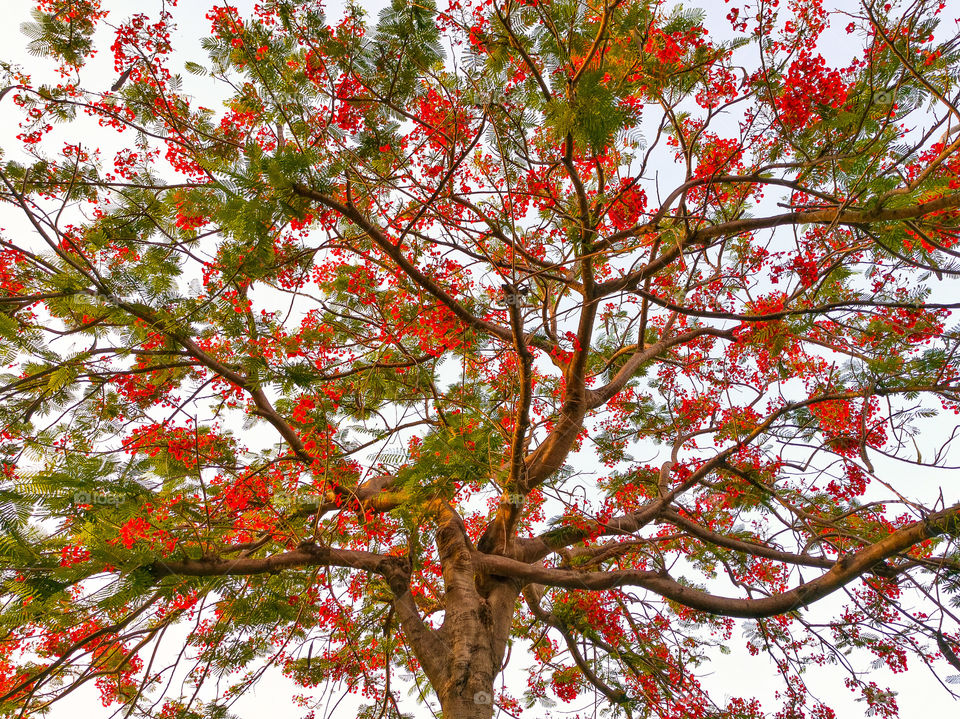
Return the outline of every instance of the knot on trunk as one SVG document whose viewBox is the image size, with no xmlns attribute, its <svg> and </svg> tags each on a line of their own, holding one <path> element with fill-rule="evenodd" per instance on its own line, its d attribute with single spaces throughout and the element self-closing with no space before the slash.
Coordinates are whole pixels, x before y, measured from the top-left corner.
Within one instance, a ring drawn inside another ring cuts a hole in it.
<svg viewBox="0 0 960 719">
<path fill-rule="evenodd" d="M 411 561 L 407 555 L 402 557 L 391 557 L 384 561 L 383 570 L 383 575 L 388 585 L 395 596 L 399 596 L 403 594 L 408 590 L 412 571 Z"/>
</svg>

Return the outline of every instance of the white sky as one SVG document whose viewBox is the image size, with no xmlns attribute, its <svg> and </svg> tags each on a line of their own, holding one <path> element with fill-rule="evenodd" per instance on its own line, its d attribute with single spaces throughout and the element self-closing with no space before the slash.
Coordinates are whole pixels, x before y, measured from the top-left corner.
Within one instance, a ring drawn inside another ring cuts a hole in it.
<svg viewBox="0 0 960 719">
<path fill-rule="evenodd" d="M 736 630 L 730 643 L 733 653 L 714 662 L 712 675 L 704 683 L 715 690 L 715 700 L 721 704 L 727 695 L 758 696 L 768 709 L 776 706 L 771 697 L 781 685 L 773 667 L 765 657 L 752 658 L 743 649 L 746 640 Z M 878 671 L 875 680 L 882 686 L 890 686 L 898 692 L 897 699 L 903 719 L 927 719 L 932 716 L 946 717 L 957 714 L 957 706 L 917 660 L 912 660 L 910 672 L 895 677 L 886 670 Z M 4 16 L 0 29 L 0 58 L 18 62 L 39 81 L 50 63 L 31 57 L 25 50 L 27 39 L 20 32 L 20 23 L 30 20 L 29 13 L 34 4 L 28 0 L 0 0 Z M 235 713 L 242 718 L 268 716 L 272 719 L 300 719 L 306 710 L 291 705 L 289 697 L 296 690 L 281 677 L 268 675 L 256 690 L 235 706 Z M 196 41 L 210 29 L 204 15 L 215 3 L 210 0 L 181 0 L 175 12 L 178 28 L 173 39 L 174 47 L 184 49 L 170 69 L 177 72 L 186 60 L 204 61 L 204 55 Z M 828 670 L 811 671 L 810 684 L 819 698 L 835 709 L 841 719 L 862 716 L 865 708 L 842 685 L 842 680 Z M 85 687 L 52 713 L 53 719 L 105 717 L 111 712 L 101 706 L 95 688 Z M 100 55 L 84 69 L 83 84 L 90 87 L 109 87 L 115 79 L 110 52 L 105 46 Z M 117 20 L 135 12 L 154 13 L 161 1 L 103 0 Z M 0 106 L 0 146 L 7 150 L 17 146 L 13 139 L 16 132 L 9 95 Z M 525 685 L 525 673 L 521 670 L 529 663 L 523 653 L 515 650 L 511 665 L 507 670 L 507 684 L 515 689 L 514 696 L 520 696 Z M 730 6 L 717 0 L 707 0 L 704 4 L 708 13 L 707 27 L 714 33 L 723 33 L 728 26 L 724 18 Z M 204 104 L 214 105 L 201 80 L 184 73 L 186 89 L 203 98 Z M 853 48 L 840 42 L 828 47 L 839 55 L 831 60 L 845 65 Z M 384 0 L 363 3 L 372 18 L 387 4 Z M 0 215 L 0 226 L 12 229 L 18 221 L 3 211 Z M 345 701 L 338 713 L 344 717 L 352 715 L 353 704 Z M 252 0 L 238 0 L 233 2 L 244 11 L 252 7 Z M 571 705 L 559 705 L 558 709 L 582 709 L 584 704 L 577 702 Z M 331 14 L 336 15 L 341 4 L 336 0 L 330 3 Z M 415 715 L 419 718 L 433 716 L 425 707 Z M 852 10 L 858 5 L 850 0 L 841 0 L 833 5 L 844 3 Z M 83 138 L 88 145 L 97 142 L 97 136 Z M 556 711 L 539 716 L 561 716 L 562 712 Z M 168 642 L 167 650 L 176 651 L 175 643 Z M 322 705 L 316 713 L 323 715 Z"/>
</svg>

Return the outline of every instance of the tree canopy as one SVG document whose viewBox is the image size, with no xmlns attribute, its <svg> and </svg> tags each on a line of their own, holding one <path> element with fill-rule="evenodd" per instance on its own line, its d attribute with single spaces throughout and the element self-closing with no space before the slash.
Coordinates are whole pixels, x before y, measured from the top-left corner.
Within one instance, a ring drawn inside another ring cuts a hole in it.
<svg viewBox="0 0 960 719">
<path fill-rule="evenodd" d="M 936 0 L 731 2 L 719 27 L 698 10 L 662 0 L 396 0 L 375 19 L 356 4 L 329 18 L 318 0 L 266 0 L 242 9 L 211 3 L 200 56 L 185 61 L 175 44 L 176 0 L 128 16 L 95 0 L 40 0 L 27 31 L 31 50 L 56 76 L 0 61 L 0 102 L 21 124 L 0 158 L 0 400 L 0 716 L 35 717 L 90 682 L 118 716 L 175 719 L 228 716 L 233 703 L 272 669 L 303 687 L 298 717 L 324 711 L 312 697 L 336 683 L 362 698 L 361 717 L 420 717 L 427 700 L 447 719 L 536 716 L 600 695 L 605 716 L 827 719 L 835 715 L 804 683 L 808 666 L 829 664 L 872 716 L 896 717 L 895 692 L 872 679 L 869 666 L 928 668 L 945 681 L 960 670 L 960 508 L 951 448 L 960 412 L 960 336 L 954 318 L 960 251 L 960 41 Z M 769 658 L 779 703 L 710 695 L 700 680 L 736 641 Z M 115 61 L 111 88 L 87 68 L 104 54 Z M 527 672 L 525 693 L 501 685 L 503 668 Z"/>
</svg>

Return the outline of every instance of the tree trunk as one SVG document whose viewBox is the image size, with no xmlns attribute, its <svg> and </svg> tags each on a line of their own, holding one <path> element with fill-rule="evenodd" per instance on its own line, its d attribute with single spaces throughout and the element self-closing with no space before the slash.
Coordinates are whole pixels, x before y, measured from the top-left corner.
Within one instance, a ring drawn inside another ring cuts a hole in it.
<svg viewBox="0 0 960 719">
<path fill-rule="evenodd" d="M 438 693 L 440 700 L 443 719 L 490 719 L 494 716 L 493 695 L 493 682 L 470 677 L 467 682 L 460 687 L 452 688 L 444 693 Z"/>
<path fill-rule="evenodd" d="M 473 562 L 473 548 L 459 516 L 445 505 L 436 539 L 446 591 L 444 599 L 444 618 L 441 627 L 434 632 L 443 655 L 430 680 L 441 704 L 443 719 L 490 719 L 494 716 L 493 687 L 501 668 L 521 585 L 511 580 L 500 580 L 478 574 Z"/>
<path fill-rule="evenodd" d="M 447 608 L 444 624 L 440 631 L 445 643 L 450 647 L 450 657 L 443 683 L 433 686 L 441 703 L 444 719 L 490 719 L 493 715 L 493 686 L 501 664 L 503 655 L 501 647 L 506 643 L 495 636 L 495 625 L 489 600 L 476 595 L 476 603 L 451 603 Z"/>
</svg>

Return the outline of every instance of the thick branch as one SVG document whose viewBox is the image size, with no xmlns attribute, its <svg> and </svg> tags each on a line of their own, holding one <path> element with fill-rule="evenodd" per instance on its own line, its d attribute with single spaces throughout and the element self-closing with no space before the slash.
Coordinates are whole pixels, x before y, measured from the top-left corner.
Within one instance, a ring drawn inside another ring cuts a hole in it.
<svg viewBox="0 0 960 719">
<path fill-rule="evenodd" d="M 802 584 L 789 591 L 758 599 L 749 599 L 722 597 L 685 586 L 662 572 L 635 570 L 592 572 L 556 569 L 524 563 L 504 557 L 477 553 L 474 560 L 477 566 L 492 574 L 513 578 L 528 584 L 533 583 L 573 589 L 604 590 L 625 586 L 638 586 L 687 607 L 712 614 L 735 617 L 760 618 L 787 613 L 809 605 L 841 588 L 883 561 L 919 543 L 942 534 L 960 536 L 960 503 L 894 532 L 885 538 L 855 553 L 842 556 L 831 569 L 817 579 Z"/>
<path fill-rule="evenodd" d="M 158 560 L 149 567 L 156 578 L 167 576 L 240 576 L 279 572 L 284 569 L 318 566 L 336 566 L 355 569 L 371 573 L 386 574 L 391 562 L 397 562 L 396 558 L 363 551 L 338 549 L 305 542 L 295 549 L 281 554 L 260 558 L 239 558 L 231 560 L 214 557 L 174 561 Z"/>
</svg>

